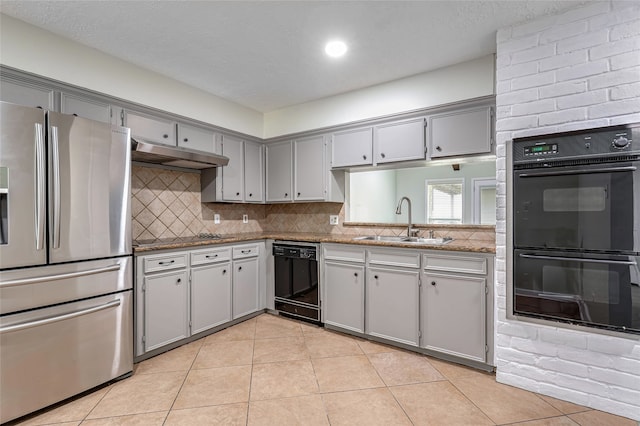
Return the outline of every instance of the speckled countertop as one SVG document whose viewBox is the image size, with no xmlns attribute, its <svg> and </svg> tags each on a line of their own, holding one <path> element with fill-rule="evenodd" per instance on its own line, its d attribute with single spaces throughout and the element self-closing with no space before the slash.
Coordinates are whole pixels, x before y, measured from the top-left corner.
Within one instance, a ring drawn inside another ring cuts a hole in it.
<svg viewBox="0 0 640 426">
<path fill-rule="evenodd" d="M 205 246 L 230 243 L 239 243 L 266 239 L 322 243 L 342 243 L 360 245 L 409 248 L 419 250 L 427 249 L 432 250 L 457 251 L 495 254 L 495 243 L 481 240 L 456 239 L 444 245 L 422 244 L 366 240 L 354 240 L 355 235 L 342 235 L 284 232 L 264 232 L 256 233 L 224 234 L 219 238 L 206 238 L 192 237 L 158 240 L 134 241 L 134 254 L 140 254 L 158 250 L 194 248 Z"/>
</svg>

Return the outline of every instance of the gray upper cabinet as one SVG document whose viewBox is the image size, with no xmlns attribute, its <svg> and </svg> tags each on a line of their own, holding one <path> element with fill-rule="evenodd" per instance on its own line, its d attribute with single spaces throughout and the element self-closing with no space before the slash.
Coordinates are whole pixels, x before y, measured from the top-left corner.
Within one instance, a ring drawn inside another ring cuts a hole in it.
<svg viewBox="0 0 640 426">
<path fill-rule="evenodd" d="M 243 141 L 234 137 L 224 135 L 222 138 L 222 154 L 229 158 L 229 163 L 218 171 L 222 176 L 222 201 L 243 201 L 244 197 L 244 151 Z"/>
<path fill-rule="evenodd" d="M 373 130 L 371 126 L 366 128 L 336 132 L 332 136 L 332 168 L 336 168 L 363 165 L 371 165 L 373 161 Z"/>
<path fill-rule="evenodd" d="M 2 101 L 30 107 L 40 107 L 44 109 L 55 110 L 55 92 L 51 89 L 25 83 L 19 83 L 12 81 L 2 80 L 0 83 L 0 100 Z"/>
<path fill-rule="evenodd" d="M 65 114 L 73 114 L 85 118 L 107 123 L 111 123 L 111 108 L 109 104 L 91 99 L 70 94 L 62 93 L 61 96 L 61 112 Z"/>
<path fill-rule="evenodd" d="M 202 151 L 210 153 L 216 153 L 216 133 L 207 129 L 190 126 L 179 123 L 177 129 L 177 142 L 178 146 L 190 149 Z"/>
<path fill-rule="evenodd" d="M 374 141 L 376 149 L 375 159 L 376 163 L 386 163 L 399 161 L 418 160 L 425 159 L 425 119 L 421 117 L 416 119 L 390 123 L 376 126 L 374 130 Z"/>
<path fill-rule="evenodd" d="M 289 140 L 285 142 L 274 143 L 266 146 L 266 198 L 267 202 L 284 202 L 292 200 L 292 144 Z"/>
<path fill-rule="evenodd" d="M 264 202 L 264 175 L 263 144 L 244 141 L 244 198 L 246 202 Z"/>
<path fill-rule="evenodd" d="M 131 137 L 134 139 L 138 138 L 149 142 L 175 146 L 176 144 L 176 123 L 171 121 L 127 111 L 125 114 L 125 125 L 131 129 Z"/>
<path fill-rule="evenodd" d="M 294 201 L 321 201 L 325 199 L 325 189 L 324 136 L 318 136 L 294 141 Z"/>
<path fill-rule="evenodd" d="M 487 154 L 492 152 L 492 107 L 488 106 L 459 110 L 433 115 L 428 118 L 427 134 L 429 151 L 431 159 L 446 157 L 479 154 Z"/>
</svg>

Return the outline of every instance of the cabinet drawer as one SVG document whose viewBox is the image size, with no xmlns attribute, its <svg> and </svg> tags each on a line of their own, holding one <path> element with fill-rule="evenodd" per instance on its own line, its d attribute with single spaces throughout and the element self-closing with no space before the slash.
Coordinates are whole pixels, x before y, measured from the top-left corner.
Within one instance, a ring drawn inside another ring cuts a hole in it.
<svg viewBox="0 0 640 426">
<path fill-rule="evenodd" d="M 449 272 L 457 272 L 484 275 L 487 273 L 487 259 L 480 257 L 472 257 L 454 256 L 430 254 L 423 254 L 423 268 L 427 270 Z"/>
<path fill-rule="evenodd" d="M 383 250 L 379 249 L 369 249 L 369 264 L 392 266 L 414 268 L 418 269 L 420 266 L 420 255 L 418 252 L 406 251 L 399 249 L 387 249 Z"/>
<path fill-rule="evenodd" d="M 324 259 L 329 260 L 334 260 L 355 262 L 364 263 L 365 261 L 365 249 L 362 247 L 346 245 L 337 245 L 327 244 L 323 246 L 323 253 Z"/>
<path fill-rule="evenodd" d="M 238 246 L 233 247 L 233 259 L 238 259 L 251 257 L 255 257 L 259 255 L 259 246 L 256 244 L 250 244 L 246 245 Z"/>
<path fill-rule="evenodd" d="M 154 256 L 145 257 L 144 262 L 144 273 L 147 273 L 174 269 L 185 268 L 187 265 L 187 253 L 180 253 L 178 254 L 170 254 Z"/>
<path fill-rule="evenodd" d="M 219 248 L 214 248 L 195 251 L 190 252 L 190 262 L 192 266 L 230 260 L 231 258 L 231 247 L 221 247 Z"/>
</svg>

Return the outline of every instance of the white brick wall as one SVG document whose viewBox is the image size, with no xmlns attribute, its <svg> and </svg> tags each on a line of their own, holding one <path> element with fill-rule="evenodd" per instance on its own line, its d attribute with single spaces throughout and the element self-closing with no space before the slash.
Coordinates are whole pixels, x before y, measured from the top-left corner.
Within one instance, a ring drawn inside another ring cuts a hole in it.
<svg viewBox="0 0 640 426">
<path fill-rule="evenodd" d="M 507 319 L 506 308 L 507 281 L 506 260 L 507 255 L 506 190 L 506 143 L 515 137 L 640 121 L 640 1 L 597 1 L 556 16 L 548 17 L 500 30 L 497 35 L 496 85 L 497 120 L 496 124 L 498 217 L 496 228 L 496 365 L 498 381 L 631 418 L 640 420 L 640 340 L 637 336 L 617 337 Z"/>
</svg>

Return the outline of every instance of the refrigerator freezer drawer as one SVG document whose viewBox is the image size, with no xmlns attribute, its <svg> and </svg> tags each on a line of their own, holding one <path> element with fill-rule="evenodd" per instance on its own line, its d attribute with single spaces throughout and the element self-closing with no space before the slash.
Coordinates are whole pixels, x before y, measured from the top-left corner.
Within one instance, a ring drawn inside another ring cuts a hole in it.
<svg viewBox="0 0 640 426">
<path fill-rule="evenodd" d="M 131 290 L 119 293 L 22 313 L 0 317 L 0 417 L 0 423 L 6 422 L 55 403 L 104 383 L 132 371 L 133 363 Z"/>
<path fill-rule="evenodd" d="M 132 256 L 118 258 L 73 263 L 0 272 L 0 314 L 4 315 L 15 312 L 30 309 L 126 290 L 132 288 Z"/>
</svg>

